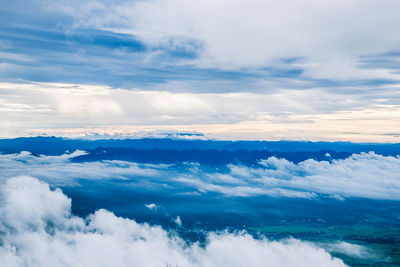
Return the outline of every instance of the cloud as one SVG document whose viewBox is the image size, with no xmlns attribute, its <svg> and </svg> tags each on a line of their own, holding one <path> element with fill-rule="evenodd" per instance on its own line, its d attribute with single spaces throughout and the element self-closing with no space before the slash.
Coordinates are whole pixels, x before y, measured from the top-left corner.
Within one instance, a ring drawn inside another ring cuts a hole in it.
<svg viewBox="0 0 400 267">
<path fill-rule="evenodd" d="M 86 152 L 77 151 L 70 154 L 66 154 L 59 156 L 35 156 L 28 152 L 23 152 L 16 154 L 0 155 L 0 170 L 2 171 L 1 180 L 18 175 L 30 175 L 39 177 L 43 180 L 56 185 L 74 184 L 77 179 L 116 179 L 125 180 L 133 178 L 158 176 L 159 170 L 165 167 L 162 165 L 149 165 L 149 167 L 130 162 L 114 161 L 95 162 L 85 163 L 73 163 L 68 160 Z"/>
<path fill-rule="evenodd" d="M 355 154 L 345 159 L 326 161 L 317 161 L 310 159 L 296 164 L 284 159 L 280 159 L 273 157 L 260 161 L 261 167 L 251 167 L 240 165 L 228 165 L 229 169 L 228 173 L 209 172 L 201 174 L 181 176 L 174 181 L 193 186 L 202 192 L 217 192 L 228 195 L 237 196 L 243 196 L 266 195 L 282 197 L 307 198 L 311 199 L 319 195 L 327 195 L 331 198 L 342 201 L 347 197 L 356 197 L 377 199 L 400 200 L 400 180 L 397 174 L 400 170 L 400 157 L 385 157 L 371 152 L 367 153 Z"/>
<path fill-rule="evenodd" d="M 177 216 L 175 220 L 173 221 L 179 226 L 183 225 L 182 224 L 182 222 L 180 216 Z"/>
<path fill-rule="evenodd" d="M 7 227 L 11 227 L 17 231 L 23 231 L 27 228 L 33 231 L 37 231 L 46 227 L 48 222 L 54 222 L 55 224 L 59 224 L 63 223 L 66 217 L 70 216 L 71 200 L 68 198 L 58 189 L 50 191 L 49 185 L 27 176 L 21 176 L 17 179 L 11 179 L 7 181 L 5 186 L 1 188 L 3 199 L 1 211 L 2 216 L 2 226 Z"/>
<path fill-rule="evenodd" d="M 394 135 L 398 128 L 396 115 L 400 110 L 398 103 L 400 96 L 396 87 L 383 89 L 378 93 L 371 93 L 371 96 L 355 94 L 338 94 L 334 92 L 327 92 L 322 89 L 298 90 L 279 90 L 268 93 L 237 92 L 233 93 L 207 93 L 148 91 L 139 89 L 129 90 L 97 85 L 46 83 L 0 83 L 0 116 L 4 117 L 0 122 L 0 137 L 9 137 L 46 134 L 73 137 L 78 137 L 90 134 L 103 134 L 129 136 L 153 132 L 181 131 L 202 133 L 211 138 L 230 139 L 264 139 L 275 140 L 279 139 L 310 140 L 343 140 L 381 142 L 395 142 L 400 140 L 399 135 Z"/>
<path fill-rule="evenodd" d="M 154 209 L 155 211 L 158 207 L 159 206 L 153 203 L 149 203 L 151 204 L 145 204 L 145 207 L 149 209 L 154 211 Z"/>
<path fill-rule="evenodd" d="M 145 224 L 139 224 L 132 220 L 119 217 L 106 210 L 99 210 L 85 219 L 71 215 L 71 200 L 58 189 L 50 190 L 48 185 L 30 177 L 16 177 L 10 179 L 1 187 L 0 218 L 1 239 L 0 256 L 5 266 L 155 266 L 263 266 L 267 265 L 274 266 L 345 266 L 341 260 L 334 258 L 323 249 L 319 248 L 313 244 L 292 239 L 280 241 L 270 241 L 263 239 L 256 239 L 245 233 L 231 234 L 227 233 L 209 234 L 204 248 L 196 243 L 186 244 L 181 238 L 158 227 Z"/>
<path fill-rule="evenodd" d="M 323 89 L 326 93 L 355 94 L 369 97 L 389 90 L 383 86 L 398 85 L 399 79 L 398 54 L 399 32 L 396 26 L 399 22 L 397 14 L 398 2 L 394 0 L 377 1 L 343 0 L 334 2 L 308 0 L 300 2 L 251 0 L 246 2 L 238 0 L 199 1 L 166 0 L 126 1 L 99 0 L 95 1 L 41 1 L 18 0 L 13 5 L 1 8 L 1 21 L 8 29 L 0 33 L 2 62 L 0 81 L 30 81 L 99 84 L 130 89 L 137 88 L 162 91 L 215 93 L 228 92 L 255 92 L 270 93 L 282 89 Z M 119 110 L 115 103 L 105 102 L 109 104 L 111 113 L 117 114 Z M 77 105 L 82 102 L 78 98 L 76 102 L 68 102 Z M 68 115 L 70 111 L 67 106 L 63 109 Z M 397 90 L 390 90 L 389 97 Z"/>
<path fill-rule="evenodd" d="M 235 165 L 229 164 L 225 170 L 216 168 L 205 167 L 196 163 L 183 165 L 143 164 L 121 161 L 100 161 L 94 162 L 72 163 L 70 159 L 85 152 L 80 151 L 59 156 L 35 156 L 27 152 L 16 154 L 0 155 L 1 180 L 3 181 L 14 176 L 23 175 L 29 175 L 34 176 L 53 185 L 78 185 L 82 180 L 105 179 L 123 182 L 132 189 L 139 188 L 143 192 L 147 190 L 161 194 L 205 194 L 213 192 L 227 196 L 248 197 L 264 195 L 274 197 L 300 198 L 313 199 L 321 197 L 342 201 L 349 197 L 392 200 L 400 200 L 400 180 L 398 176 L 400 169 L 400 157 L 382 156 L 372 152 L 368 153 L 355 154 L 345 159 L 326 161 L 317 161 L 310 159 L 296 164 L 284 159 L 272 157 L 261 161 L 255 166 Z M 153 202 L 146 206 L 151 209 L 158 207 Z"/>
<path fill-rule="evenodd" d="M 194 50 L 198 56 L 193 62 L 201 67 L 229 69 L 246 68 L 256 68 L 283 65 L 282 59 L 292 59 L 293 64 L 305 69 L 304 75 L 310 77 L 343 79 L 354 78 L 400 78 L 395 73 L 385 69 L 372 70 L 360 68 L 358 62 L 361 56 L 390 52 L 398 49 L 399 39 L 397 26 L 400 22 L 395 10 L 399 9 L 399 3 L 394 0 L 364 2 L 360 0 L 330 2 L 309 0 L 300 2 L 286 1 L 269 1 L 253 0 L 244 2 L 239 0 L 232 1 L 222 0 L 218 1 L 151 0 L 147 1 L 130 1 L 108 5 L 104 4 L 100 1 L 87 3 L 78 8 L 64 3 L 54 3 L 57 8 L 69 7 L 65 11 L 75 19 L 75 27 L 93 28 L 131 34 L 154 49 L 173 49 Z"/>
<path fill-rule="evenodd" d="M 202 176 L 199 178 L 190 176 L 190 178 L 186 177 L 181 177 L 174 179 L 176 182 L 184 184 L 191 186 L 204 193 L 207 192 L 217 192 L 228 196 L 247 197 L 262 195 L 266 195 L 276 197 L 304 198 L 310 199 L 316 196 L 313 193 L 293 190 L 289 190 L 277 187 L 273 188 L 269 187 L 260 187 L 247 183 L 244 185 L 233 185 L 233 186 L 229 183 L 214 183 L 211 181 L 204 181 Z"/>
<path fill-rule="evenodd" d="M 333 194 L 337 194 L 346 197 L 350 196 L 383 199 L 389 199 L 400 200 L 399 196 L 400 190 L 400 181 L 396 173 L 400 170 L 400 157 L 384 157 L 371 152 L 367 153 L 356 154 L 344 160 L 333 160 L 331 163 L 327 162 L 320 162 L 310 159 L 296 165 L 283 159 L 279 160 L 272 158 L 261 162 L 265 165 L 273 167 L 266 169 L 259 181 L 260 183 L 269 184 L 273 184 L 276 182 L 275 177 L 279 177 L 285 181 L 282 185 L 288 188 L 297 188 L 320 193 Z"/>
<path fill-rule="evenodd" d="M 377 256 L 372 250 L 360 245 L 350 243 L 341 241 L 342 242 L 333 243 L 321 244 L 326 250 L 332 253 L 332 252 L 341 253 L 354 257 L 363 258 L 376 258 Z"/>
</svg>

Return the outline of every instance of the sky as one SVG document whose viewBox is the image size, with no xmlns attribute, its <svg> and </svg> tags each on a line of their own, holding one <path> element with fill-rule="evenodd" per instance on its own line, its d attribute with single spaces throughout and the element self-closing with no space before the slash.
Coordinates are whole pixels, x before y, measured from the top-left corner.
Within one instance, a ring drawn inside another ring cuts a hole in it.
<svg viewBox="0 0 400 267">
<path fill-rule="evenodd" d="M 114 1 L 16 0 L 0 6 L 0 139 L 22 136 L 51 135 L 72 137 L 101 136 L 161 136 L 166 133 L 202 133 L 206 138 L 264 140 L 345 140 L 357 142 L 400 142 L 400 15 L 400 2 L 396 0 L 339 0 L 334 2 L 325 0 L 282 1 L 250 0 L 220 0 L 214 1 L 160 0 Z"/>
</svg>

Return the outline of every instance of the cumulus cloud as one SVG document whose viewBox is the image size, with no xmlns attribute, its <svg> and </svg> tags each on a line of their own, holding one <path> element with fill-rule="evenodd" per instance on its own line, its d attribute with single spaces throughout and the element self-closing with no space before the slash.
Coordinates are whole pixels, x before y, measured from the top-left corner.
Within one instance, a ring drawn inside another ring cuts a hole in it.
<svg viewBox="0 0 400 267">
<path fill-rule="evenodd" d="M 234 165 L 228 165 L 226 171 L 210 168 L 206 168 L 196 163 L 181 166 L 158 164 L 141 164 L 123 161 L 105 161 L 74 163 L 69 158 L 85 153 L 81 151 L 72 153 L 59 156 L 35 156 L 27 152 L 16 154 L 0 155 L 0 169 L 2 173 L 1 181 L 19 175 L 32 175 L 53 185 L 75 185 L 82 179 L 106 179 L 124 181 L 126 186 L 154 192 L 158 190 L 163 194 L 205 194 L 209 192 L 215 192 L 226 196 L 249 197 L 263 195 L 275 197 L 306 198 L 310 199 L 324 197 L 342 201 L 350 197 L 356 197 L 376 199 L 400 200 L 400 180 L 398 176 L 400 169 L 400 157 L 382 156 L 372 152 L 368 153 L 355 154 L 345 159 L 328 161 L 317 161 L 310 159 L 296 164 L 285 159 L 280 159 L 273 157 L 260 161 L 257 166 Z M 157 209 L 156 203 L 149 203 L 146 207 L 150 209 Z"/>
<path fill-rule="evenodd" d="M 327 251 L 312 244 L 295 240 L 273 241 L 255 239 L 246 233 L 231 234 L 227 233 L 209 234 L 204 247 L 196 243 L 188 244 L 177 236 L 168 232 L 157 226 L 152 226 L 145 224 L 139 224 L 132 220 L 119 217 L 106 210 L 99 210 L 85 218 L 76 217 L 71 212 L 71 200 L 58 189 L 50 190 L 48 185 L 30 177 L 17 177 L 9 179 L 1 188 L 0 217 L 0 256 L 5 266 L 141 266 L 263 266 L 346 266 L 341 260 L 332 257 Z"/>
</svg>

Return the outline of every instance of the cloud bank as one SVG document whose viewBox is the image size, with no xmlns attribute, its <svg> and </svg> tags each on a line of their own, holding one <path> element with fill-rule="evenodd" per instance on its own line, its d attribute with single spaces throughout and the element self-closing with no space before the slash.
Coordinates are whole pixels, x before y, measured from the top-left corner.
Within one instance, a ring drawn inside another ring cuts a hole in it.
<svg viewBox="0 0 400 267">
<path fill-rule="evenodd" d="M 134 136 L 153 132 L 191 132 L 202 133 L 211 138 L 227 139 L 292 140 L 342 140 L 388 142 L 395 142 L 400 140 L 398 119 L 400 94 L 396 87 L 386 88 L 376 88 L 368 94 L 359 94 L 359 90 L 341 93 L 336 90 L 328 92 L 322 88 L 303 90 L 280 89 L 268 92 L 198 93 L 185 89 L 184 92 L 147 91 L 142 89 L 128 90 L 97 85 L 46 83 L 0 83 L 0 114 L 3 118 L 0 122 L 0 137 L 10 137 L 32 135 L 51 135 L 73 137 L 80 137 L 90 134 L 100 134 Z"/>
<path fill-rule="evenodd" d="M 238 165 L 229 165 L 222 169 L 212 168 L 195 163 L 187 163 L 174 165 L 156 164 L 140 164 L 122 161 L 100 161 L 94 162 L 72 163 L 69 158 L 85 153 L 80 151 L 60 156 L 35 156 L 27 152 L 16 154 L 0 155 L 1 180 L 4 181 L 9 178 L 20 175 L 31 175 L 56 186 L 67 185 L 78 185 L 83 180 L 105 179 L 124 182 L 128 187 L 164 194 L 206 194 L 212 192 L 227 196 L 248 197 L 263 195 L 275 197 L 304 198 L 312 199 L 322 197 L 327 197 L 338 200 L 352 197 L 391 200 L 400 200 L 400 157 L 382 156 L 372 152 L 368 153 L 355 154 L 346 159 L 327 161 L 317 161 L 310 159 L 296 164 L 286 160 L 273 157 L 261 161 L 256 165 L 252 166 Z M 156 208 L 153 204 L 149 204 L 148 209 Z"/>
<path fill-rule="evenodd" d="M 129 162 L 111 161 L 84 163 L 72 163 L 68 160 L 85 152 L 79 151 L 69 154 L 65 154 L 61 156 L 50 156 L 42 155 L 38 157 L 28 152 L 23 152 L 18 154 L 8 155 L 0 155 L 0 169 L 2 172 L 1 179 L 8 178 L 17 175 L 30 175 L 40 177 L 41 179 L 56 185 L 67 184 L 73 184 L 78 179 L 116 179 L 123 180 L 134 177 L 155 177 L 159 175 L 158 169 L 166 168 L 162 165 L 142 165 Z"/>
<path fill-rule="evenodd" d="M 311 244 L 292 239 L 284 241 L 257 240 L 245 233 L 233 234 L 224 233 L 218 234 L 209 234 L 204 247 L 197 243 L 188 244 L 175 235 L 167 232 L 160 227 L 143 224 L 139 224 L 132 220 L 121 218 L 106 210 L 100 210 L 83 219 L 71 214 L 71 200 L 58 189 L 50 190 L 48 185 L 33 178 L 24 176 L 9 179 L 1 186 L 0 219 L 0 258 L 5 266 L 156 266 L 242 266 L 246 265 L 255 266 L 345 266 L 341 260 L 332 257 L 326 251 Z"/>
</svg>

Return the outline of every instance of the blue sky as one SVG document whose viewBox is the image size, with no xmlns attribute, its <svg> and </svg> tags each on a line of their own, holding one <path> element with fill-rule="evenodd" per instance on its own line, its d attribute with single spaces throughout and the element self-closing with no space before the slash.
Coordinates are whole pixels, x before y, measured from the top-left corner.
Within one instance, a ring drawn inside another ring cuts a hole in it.
<svg viewBox="0 0 400 267">
<path fill-rule="evenodd" d="M 53 134 L 67 136 L 81 136 L 92 133 L 119 135 L 134 135 L 170 131 L 201 132 L 212 138 L 243 139 L 268 139 L 378 141 L 399 142 L 400 68 L 400 19 L 397 13 L 400 7 L 399 1 L 302 1 L 208 1 L 159 0 L 137 1 L 28 1 L 20 0 L 0 6 L 0 91 L 1 137 Z"/>
</svg>

